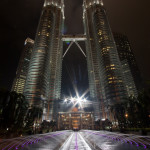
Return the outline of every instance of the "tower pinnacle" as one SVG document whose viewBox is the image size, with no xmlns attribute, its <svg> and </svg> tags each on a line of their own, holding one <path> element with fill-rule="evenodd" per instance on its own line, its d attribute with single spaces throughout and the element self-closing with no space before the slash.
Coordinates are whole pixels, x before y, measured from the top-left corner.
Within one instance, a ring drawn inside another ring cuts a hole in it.
<svg viewBox="0 0 150 150">
<path fill-rule="evenodd" d="M 84 0 L 83 2 L 86 7 L 90 6 L 94 4 L 101 4 L 103 7 L 103 1 L 101 0 Z"/>
<path fill-rule="evenodd" d="M 63 6 L 64 2 L 63 1 L 65 0 L 45 0 L 44 4 L 44 8 L 45 7 L 49 5 L 53 5 L 56 6 L 60 8 Z"/>
</svg>

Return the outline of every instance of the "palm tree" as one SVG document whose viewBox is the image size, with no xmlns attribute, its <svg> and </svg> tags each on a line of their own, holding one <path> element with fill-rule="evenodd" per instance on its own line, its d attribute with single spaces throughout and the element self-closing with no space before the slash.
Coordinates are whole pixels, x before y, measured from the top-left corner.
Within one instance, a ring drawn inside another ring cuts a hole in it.
<svg viewBox="0 0 150 150">
<path fill-rule="evenodd" d="M 25 100 L 25 96 L 21 94 L 18 94 L 17 104 L 15 114 L 16 118 L 15 116 L 15 126 L 16 128 L 14 129 L 18 130 L 19 128 L 19 131 L 22 130 L 23 125 L 24 127 L 24 122 L 27 111 L 29 105 L 27 101 Z"/>
<path fill-rule="evenodd" d="M 10 92 L 8 96 L 6 105 L 4 106 L 2 114 L 3 118 L 3 127 L 6 128 L 11 128 L 13 125 L 15 118 L 15 111 L 17 100 L 17 93 L 15 92 Z"/>
</svg>

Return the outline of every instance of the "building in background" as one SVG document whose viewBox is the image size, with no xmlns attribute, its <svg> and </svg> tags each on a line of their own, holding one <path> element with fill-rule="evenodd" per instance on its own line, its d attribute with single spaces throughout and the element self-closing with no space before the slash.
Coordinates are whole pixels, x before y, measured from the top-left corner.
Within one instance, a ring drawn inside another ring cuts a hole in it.
<svg viewBox="0 0 150 150">
<path fill-rule="evenodd" d="M 123 75 L 123 80 L 127 91 L 128 97 L 134 96 L 135 97 L 139 96 L 138 95 L 138 94 L 134 80 L 131 72 L 131 69 L 130 69 L 128 61 L 126 59 L 122 61 L 121 60 Z"/>
<path fill-rule="evenodd" d="M 122 34 L 116 33 L 112 34 L 114 35 L 115 42 L 117 47 L 118 54 L 121 62 L 123 62 L 123 65 L 125 61 L 127 65 L 128 65 L 132 75 L 134 83 L 136 87 L 137 91 L 140 91 L 141 90 L 143 86 L 142 84 L 142 80 L 140 72 L 138 68 L 137 63 L 136 61 L 133 53 L 132 50 L 130 43 L 127 37 L 128 36 L 126 36 Z"/>
<path fill-rule="evenodd" d="M 73 130 L 88 129 L 94 129 L 94 117 L 93 112 L 88 112 L 80 111 L 75 107 L 71 110 L 73 111 L 67 112 L 59 112 L 58 115 L 58 129 L 61 130 Z"/>
<path fill-rule="evenodd" d="M 13 82 L 12 89 L 10 90 L 15 91 L 18 93 L 24 94 L 23 93 L 24 89 L 27 75 L 28 70 L 29 66 L 29 64 L 31 57 L 32 52 L 34 44 L 34 41 L 32 39 L 28 38 L 25 41 L 25 45 L 22 53 L 21 56 L 17 70 L 16 75 L 16 76 Z"/>
<path fill-rule="evenodd" d="M 121 63 L 118 55 L 117 50 L 112 33 L 110 28 L 105 9 L 103 6 L 103 4 L 102 0 L 84 0 L 83 9 L 83 17 L 84 23 L 85 33 L 87 37 L 86 44 L 86 49 L 88 69 L 89 83 L 90 95 L 95 105 L 93 106 L 95 111 L 95 119 L 100 119 L 107 118 L 111 120 L 109 106 L 115 104 L 115 103 L 123 101 L 126 97 L 127 96 L 126 89 L 123 83 L 123 76 L 121 67 Z"/>
</svg>

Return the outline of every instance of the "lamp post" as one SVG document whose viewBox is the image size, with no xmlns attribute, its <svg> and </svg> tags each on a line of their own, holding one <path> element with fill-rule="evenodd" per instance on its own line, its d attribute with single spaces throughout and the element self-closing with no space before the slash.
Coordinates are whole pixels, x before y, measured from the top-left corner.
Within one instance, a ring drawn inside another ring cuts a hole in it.
<svg viewBox="0 0 150 150">
<path fill-rule="evenodd" d="M 125 117 L 128 118 L 128 114 L 125 114 Z"/>
<path fill-rule="evenodd" d="M 126 113 L 125 115 L 127 127 L 128 127 L 128 114 Z"/>
</svg>

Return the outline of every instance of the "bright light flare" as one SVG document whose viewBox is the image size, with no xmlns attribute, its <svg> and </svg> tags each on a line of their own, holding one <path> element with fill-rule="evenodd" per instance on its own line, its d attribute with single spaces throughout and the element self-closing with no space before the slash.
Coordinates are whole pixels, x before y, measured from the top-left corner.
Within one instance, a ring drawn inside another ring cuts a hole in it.
<svg viewBox="0 0 150 150">
<path fill-rule="evenodd" d="M 86 102 L 87 101 L 84 97 L 83 101 Z"/>
<path fill-rule="evenodd" d="M 64 102 L 69 102 L 73 103 L 73 107 L 72 105 L 71 109 L 75 107 L 77 104 L 78 106 L 79 107 L 82 109 L 83 109 L 83 104 L 88 101 L 87 100 L 85 97 L 89 91 L 89 89 L 88 89 L 80 96 L 79 97 L 79 93 L 76 85 L 74 83 L 73 86 L 76 96 L 74 97 L 73 98 L 70 92 L 70 97 L 67 97 L 66 99 L 66 96 Z"/>
<path fill-rule="evenodd" d="M 83 94 L 81 97 L 77 96 L 76 97 L 72 97 L 72 96 L 64 99 L 65 104 L 66 103 L 69 102 L 73 104 L 72 108 L 76 106 L 77 105 L 79 105 L 80 108 L 83 108 L 83 103 L 86 103 L 87 101 L 87 99 L 83 97 Z"/>
</svg>

